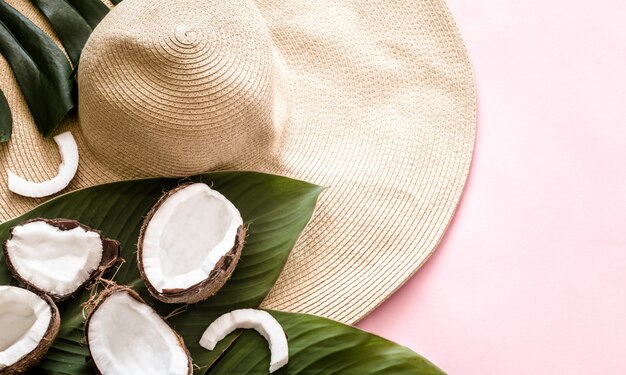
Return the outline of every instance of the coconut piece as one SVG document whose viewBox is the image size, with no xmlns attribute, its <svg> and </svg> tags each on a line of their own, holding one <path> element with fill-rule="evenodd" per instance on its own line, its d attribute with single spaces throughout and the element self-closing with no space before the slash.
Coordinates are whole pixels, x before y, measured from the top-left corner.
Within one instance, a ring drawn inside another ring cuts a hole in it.
<svg viewBox="0 0 626 375">
<path fill-rule="evenodd" d="M 9 239 L 4 243 L 4 253 L 9 272 L 27 288 L 50 295 L 54 301 L 62 301 L 74 295 L 80 288 L 99 276 L 118 260 L 120 242 L 103 237 L 98 231 L 73 220 L 65 219 L 33 219 L 11 228 Z"/>
<path fill-rule="evenodd" d="M 199 343 L 202 347 L 208 350 L 213 350 L 218 342 L 236 329 L 253 329 L 260 333 L 269 343 L 271 355 L 269 372 L 271 373 L 275 371 L 288 363 L 288 348 L 287 337 L 279 322 L 271 315 L 267 311 L 252 309 L 239 309 L 223 315 L 210 324 L 202 336 Z"/>
<path fill-rule="evenodd" d="M 206 299 L 217 292 L 230 277 L 238 262 L 244 243 L 246 231 L 242 218 L 236 207 L 221 194 L 203 183 L 184 184 L 166 193 L 149 212 L 142 227 L 139 238 L 137 255 L 140 273 L 150 293 L 160 301 L 168 303 L 195 303 Z"/>
<path fill-rule="evenodd" d="M 34 182 L 26 180 L 9 170 L 7 171 L 8 175 L 8 186 L 9 190 L 15 193 L 26 197 L 39 198 L 49 196 L 59 192 L 67 187 L 76 174 L 78 168 L 79 158 L 78 148 L 76 143 L 72 134 L 68 131 L 53 137 L 58 146 L 62 161 L 57 176 L 47 181 L 41 182 Z"/>
<path fill-rule="evenodd" d="M 21 374 L 37 364 L 41 360 L 52 344 L 59 330 L 60 322 L 59 312 L 53 301 L 46 295 L 39 296 L 29 290 L 11 286 L 0 286 L 0 374 L 6 375 Z"/>
<path fill-rule="evenodd" d="M 182 338 L 151 308 L 142 300 L 138 294 L 128 287 L 116 286 L 101 293 L 87 320 L 85 332 L 90 353 L 98 374 L 109 375 L 147 374 L 156 375 L 192 375 L 192 360 Z"/>
</svg>

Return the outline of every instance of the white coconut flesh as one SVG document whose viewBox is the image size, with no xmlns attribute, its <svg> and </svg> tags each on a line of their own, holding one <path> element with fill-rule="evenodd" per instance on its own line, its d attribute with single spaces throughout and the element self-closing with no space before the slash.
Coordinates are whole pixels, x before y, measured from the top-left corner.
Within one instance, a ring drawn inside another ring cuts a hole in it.
<svg viewBox="0 0 626 375">
<path fill-rule="evenodd" d="M 35 350 L 48 330 L 52 317 L 51 309 L 47 302 L 35 294 L 25 289 L 9 286 L 0 286 L 0 369 L 13 365 L 26 355 Z"/>
<path fill-rule="evenodd" d="M 44 292 L 64 296 L 74 292 L 87 281 L 100 264 L 103 254 L 103 243 L 99 233 L 87 230 L 79 226 L 70 230 L 62 230 L 44 221 L 33 221 L 13 228 L 11 239 L 6 242 L 5 247 L 9 259 L 15 270 L 23 280 Z"/>
<path fill-rule="evenodd" d="M 253 329 L 260 333 L 268 342 L 271 354 L 269 371 L 271 373 L 288 363 L 288 345 L 286 335 L 279 322 L 271 315 L 265 311 L 253 309 L 239 309 L 223 315 L 214 321 L 206 330 L 202 336 L 199 344 L 204 348 L 208 350 L 213 350 L 218 342 L 236 329 Z"/>
<path fill-rule="evenodd" d="M 62 161 L 59 166 L 58 173 L 55 177 L 49 180 L 41 182 L 35 182 L 29 181 L 8 170 L 8 186 L 9 190 L 17 194 L 28 197 L 37 198 L 49 196 L 61 191 L 67 187 L 76 174 L 78 168 L 79 158 L 79 154 L 77 145 L 71 132 L 65 132 L 54 137 L 54 139 L 58 146 Z"/>
<path fill-rule="evenodd" d="M 112 293 L 100 304 L 89 319 L 87 338 L 90 352 L 96 366 L 103 375 L 149 374 L 154 375 L 187 375 L 190 371 L 189 359 L 176 334 L 163 320 L 156 312 L 147 305 L 137 300 L 124 291 Z"/>
<path fill-rule="evenodd" d="M 165 199 L 153 214 L 145 229 L 142 245 L 142 263 L 146 277 L 150 283 L 159 293 L 167 289 L 187 289 L 207 279 L 219 260 L 234 247 L 238 228 L 244 223 L 236 207 L 221 194 L 202 183 L 194 183 L 177 191 Z"/>
</svg>

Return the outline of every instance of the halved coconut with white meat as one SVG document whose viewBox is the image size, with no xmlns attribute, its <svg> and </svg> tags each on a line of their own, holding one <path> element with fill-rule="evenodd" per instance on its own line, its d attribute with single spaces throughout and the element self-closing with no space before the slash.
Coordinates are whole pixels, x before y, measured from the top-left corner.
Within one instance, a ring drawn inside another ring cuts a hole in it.
<svg viewBox="0 0 626 375">
<path fill-rule="evenodd" d="M 52 344 L 59 330 L 60 322 L 59 312 L 52 299 L 45 295 L 40 296 L 28 290 L 11 286 L 0 286 L 0 374 L 6 375 L 21 374 L 37 364 L 41 360 Z"/>
<path fill-rule="evenodd" d="M 9 239 L 4 243 L 4 254 L 9 271 L 24 287 L 49 295 L 54 301 L 62 301 L 74 295 L 77 290 L 101 274 L 118 260 L 120 243 L 104 237 L 96 230 L 69 219 L 33 219 L 11 228 Z"/>
<path fill-rule="evenodd" d="M 192 361 L 181 337 L 150 307 L 142 300 L 138 294 L 128 287 L 116 286 L 101 293 L 87 320 L 85 332 L 90 353 L 98 373 L 105 375 L 149 374 L 154 375 L 192 375 Z"/>
<path fill-rule="evenodd" d="M 182 185 L 166 193 L 149 212 L 145 220 L 139 237 L 137 254 L 140 273 L 150 293 L 162 302 L 171 303 L 195 303 L 206 299 L 217 292 L 230 277 L 238 262 L 244 244 L 246 229 L 239 211 L 227 198 L 204 183 L 193 183 Z"/>
<path fill-rule="evenodd" d="M 209 326 L 203 334 L 199 343 L 202 347 L 208 350 L 213 350 L 219 341 L 220 341 L 236 329 L 254 329 L 262 335 L 268 342 L 271 354 L 269 372 L 271 373 L 275 371 L 288 363 L 288 348 L 287 337 L 279 322 L 270 314 L 266 311 L 254 309 L 239 309 L 222 315 L 212 323 Z"/>
</svg>

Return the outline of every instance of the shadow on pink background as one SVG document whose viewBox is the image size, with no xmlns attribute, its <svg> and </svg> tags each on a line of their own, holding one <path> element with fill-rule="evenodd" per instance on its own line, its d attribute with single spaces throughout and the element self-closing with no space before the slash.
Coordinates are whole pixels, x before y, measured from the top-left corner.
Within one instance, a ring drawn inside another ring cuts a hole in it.
<svg viewBox="0 0 626 375">
<path fill-rule="evenodd" d="M 358 326 L 407 346 L 425 356 L 451 374 L 626 374 L 626 149 L 626 1 L 489 0 L 447 0 L 471 54 L 477 80 L 479 107 L 477 142 L 470 178 L 457 215 L 438 250 L 428 263 L 402 289 Z"/>
</svg>

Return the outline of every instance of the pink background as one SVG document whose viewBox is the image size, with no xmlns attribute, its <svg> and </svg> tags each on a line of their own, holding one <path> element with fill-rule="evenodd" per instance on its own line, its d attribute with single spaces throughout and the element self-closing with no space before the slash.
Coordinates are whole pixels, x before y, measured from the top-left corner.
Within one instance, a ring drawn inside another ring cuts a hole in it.
<svg viewBox="0 0 626 375">
<path fill-rule="evenodd" d="M 429 358 L 450 374 L 626 374 L 626 2 L 622 0 L 447 0 L 471 54 L 477 80 L 479 113 L 476 149 L 468 185 L 457 214 L 442 243 L 429 262 L 399 292 L 358 325 L 407 346 Z"/>
</svg>

